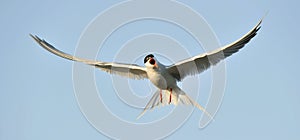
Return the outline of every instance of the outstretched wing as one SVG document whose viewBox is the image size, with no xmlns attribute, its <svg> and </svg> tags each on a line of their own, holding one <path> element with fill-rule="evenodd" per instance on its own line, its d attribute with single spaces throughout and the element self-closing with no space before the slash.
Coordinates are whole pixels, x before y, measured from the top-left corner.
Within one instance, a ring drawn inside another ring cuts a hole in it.
<svg viewBox="0 0 300 140">
<path fill-rule="evenodd" d="M 179 81 L 180 81 L 189 75 L 193 75 L 198 74 L 208 69 L 210 66 L 215 65 L 222 60 L 232 55 L 232 54 L 237 52 L 247 44 L 257 33 L 261 26 L 262 20 L 260 20 L 258 24 L 251 30 L 241 38 L 234 42 L 221 48 L 206 54 L 204 54 L 198 55 L 189 59 L 184 60 L 174 64 L 169 67 L 168 68 L 168 72 L 173 76 Z"/>
<path fill-rule="evenodd" d="M 53 46 L 44 40 L 41 39 L 37 36 L 29 35 L 42 47 L 52 53 L 56 55 L 69 60 L 81 62 L 86 64 L 94 66 L 104 71 L 112 74 L 116 74 L 122 76 L 123 76 L 134 79 L 143 79 L 148 78 L 147 73 L 145 68 L 134 64 L 113 63 L 97 61 L 79 58 L 63 52 L 57 49 Z"/>
</svg>

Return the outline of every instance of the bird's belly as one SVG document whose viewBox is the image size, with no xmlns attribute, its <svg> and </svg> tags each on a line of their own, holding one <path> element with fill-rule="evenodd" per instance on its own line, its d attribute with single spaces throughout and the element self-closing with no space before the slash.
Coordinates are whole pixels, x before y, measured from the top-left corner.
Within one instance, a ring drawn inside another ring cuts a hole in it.
<svg viewBox="0 0 300 140">
<path fill-rule="evenodd" d="M 157 88 L 165 90 L 169 88 L 167 87 L 171 87 L 169 86 L 172 85 L 175 83 L 176 85 L 176 81 L 172 79 L 174 78 L 170 77 L 165 76 L 165 77 L 159 73 L 154 73 L 148 76 L 150 77 L 149 79 Z"/>
<path fill-rule="evenodd" d="M 167 89 L 167 82 L 163 76 L 159 74 L 157 74 L 155 75 L 150 78 L 150 80 L 154 85 L 160 89 Z"/>
</svg>

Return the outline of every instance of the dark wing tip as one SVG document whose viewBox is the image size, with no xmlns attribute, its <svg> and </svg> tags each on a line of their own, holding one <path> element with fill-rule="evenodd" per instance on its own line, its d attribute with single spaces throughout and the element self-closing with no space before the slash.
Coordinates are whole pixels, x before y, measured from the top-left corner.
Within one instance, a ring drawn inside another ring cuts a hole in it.
<svg viewBox="0 0 300 140">
<path fill-rule="evenodd" d="M 48 51 L 60 57 L 74 61 L 75 61 L 73 56 L 69 54 L 63 52 L 57 49 L 46 41 L 40 38 L 36 35 L 29 34 L 30 36 L 31 37 L 42 47 Z"/>
<path fill-rule="evenodd" d="M 41 40 L 38 36 L 30 34 L 28 35 L 33 38 L 36 42 L 40 42 Z"/>
<path fill-rule="evenodd" d="M 29 35 L 29 36 L 33 38 L 35 38 L 34 35 L 33 36 L 30 32 Z"/>
<path fill-rule="evenodd" d="M 33 38 L 39 45 L 43 46 L 42 42 L 43 43 L 44 43 L 51 46 L 51 45 L 44 40 L 43 40 L 36 35 L 29 34 L 29 36 Z"/>
</svg>

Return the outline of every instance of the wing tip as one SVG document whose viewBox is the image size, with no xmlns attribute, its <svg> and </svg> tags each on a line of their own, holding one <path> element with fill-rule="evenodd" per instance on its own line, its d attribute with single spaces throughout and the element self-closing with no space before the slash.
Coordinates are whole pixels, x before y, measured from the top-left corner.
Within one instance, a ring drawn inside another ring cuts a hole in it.
<svg viewBox="0 0 300 140">
<path fill-rule="evenodd" d="M 39 37 L 30 33 L 29 36 L 35 40 L 36 42 L 40 42 L 41 40 Z"/>
<path fill-rule="evenodd" d="M 269 12 L 270 11 L 267 11 L 264 16 L 260 19 L 258 23 L 255 27 L 256 27 L 256 31 L 260 30 L 261 26 L 262 23 L 267 16 Z"/>
<path fill-rule="evenodd" d="M 34 35 L 30 33 L 29 36 L 35 40 L 39 45 L 43 46 L 43 42 L 44 43 L 50 44 L 48 43 L 44 40 L 40 38 L 36 35 Z"/>
<path fill-rule="evenodd" d="M 33 34 L 29 33 L 29 36 L 33 38 L 35 38 L 35 36 Z"/>
</svg>

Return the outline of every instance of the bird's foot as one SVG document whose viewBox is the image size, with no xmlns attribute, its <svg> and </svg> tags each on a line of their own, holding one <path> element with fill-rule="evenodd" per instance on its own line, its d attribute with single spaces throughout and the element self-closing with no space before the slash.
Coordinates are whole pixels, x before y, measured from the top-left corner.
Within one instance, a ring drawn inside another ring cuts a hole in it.
<svg viewBox="0 0 300 140">
<path fill-rule="evenodd" d="M 172 88 L 170 88 L 170 92 L 169 103 L 170 104 L 172 100 Z"/>
<path fill-rule="evenodd" d="M 162 90 L 160 90 L 160 101 L 162 104 Z"/>
</svg>

